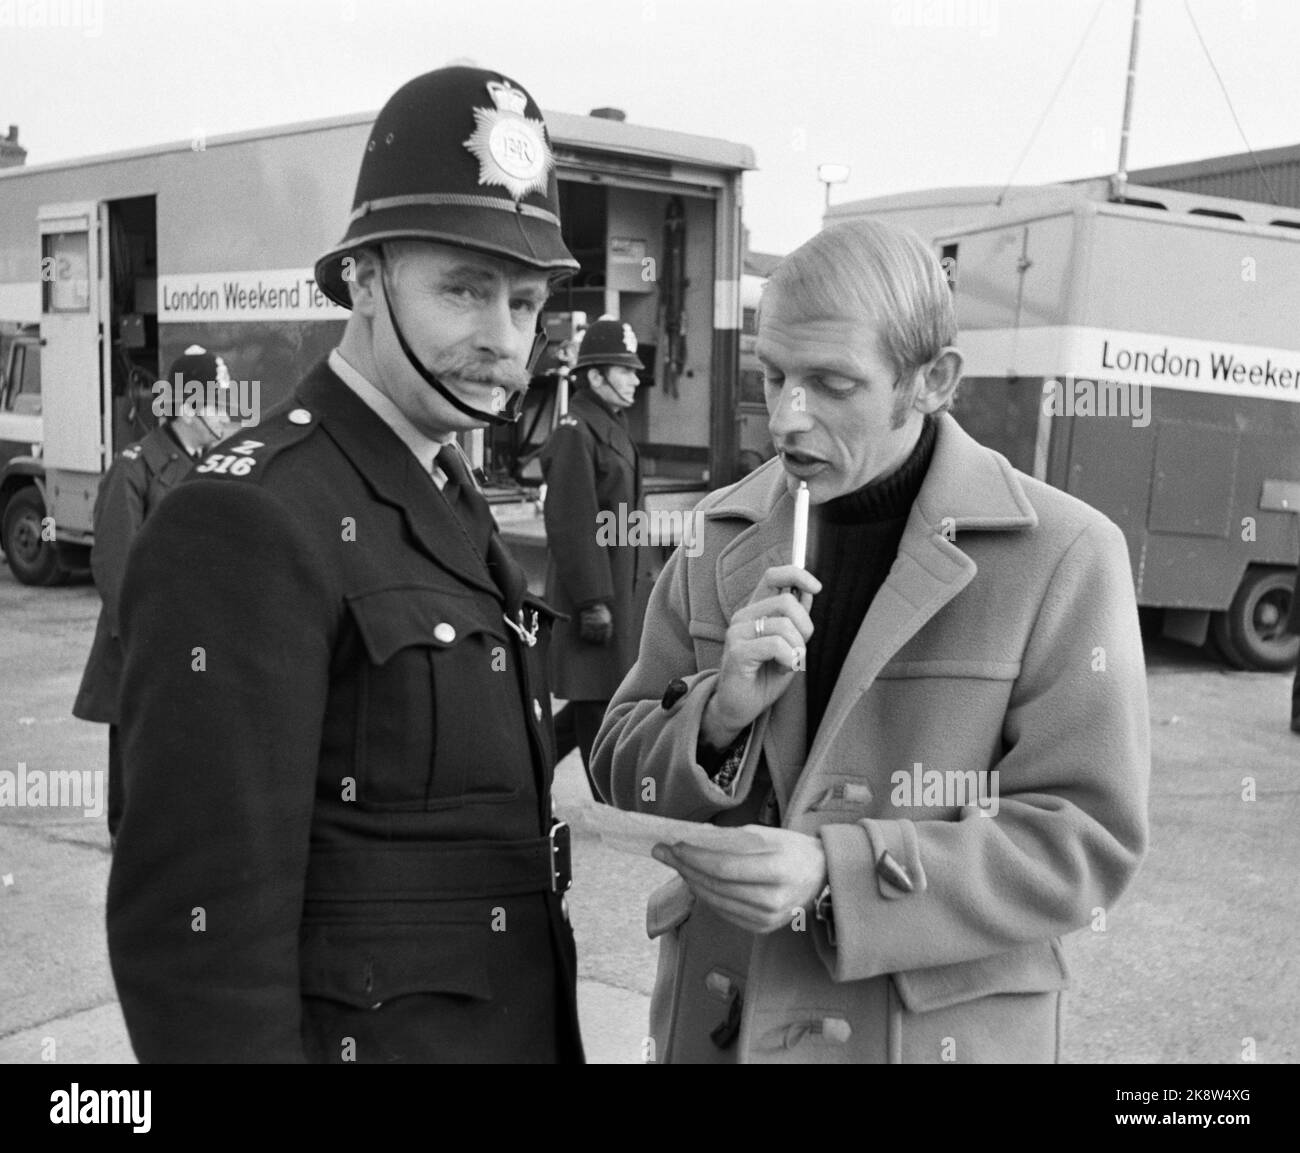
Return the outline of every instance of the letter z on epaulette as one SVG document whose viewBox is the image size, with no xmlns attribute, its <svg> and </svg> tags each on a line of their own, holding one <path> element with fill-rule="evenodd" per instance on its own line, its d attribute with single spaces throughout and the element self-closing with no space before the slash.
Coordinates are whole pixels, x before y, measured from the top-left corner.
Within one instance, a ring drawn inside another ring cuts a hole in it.
<svg viewBox="0 0 1300 1153">
<path fill-rule="evenodd" d="M 310 435 L 316 424 L 306 409 L 295 409 L 278 419 L 271 417 L 255 430 L 257 437 L 233 437 L 219 445 L 194 468 L 195 475 L 250 477 L 280 451 Z"/>
</svg>

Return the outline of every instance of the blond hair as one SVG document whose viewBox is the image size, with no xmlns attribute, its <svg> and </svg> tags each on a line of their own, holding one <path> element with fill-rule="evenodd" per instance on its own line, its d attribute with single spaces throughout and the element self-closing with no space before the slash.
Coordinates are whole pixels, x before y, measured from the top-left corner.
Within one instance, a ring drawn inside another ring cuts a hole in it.
<svg viewBox="0 0 1300 1153">
<path fill-rule="evenodd" d="M 958 331 L 948 280 L 936 256 L 912 230 L 870 219 L 846 221 L 818 233 L 783 260 L 764 287 L 765 301 L 780 293 L 784 315 L 793 321 L 837 318 L 858 319 L 878 325 L 881 350 L 902 378 L 934 360 L 943 348 L 954 344 Z"/>
</svg>

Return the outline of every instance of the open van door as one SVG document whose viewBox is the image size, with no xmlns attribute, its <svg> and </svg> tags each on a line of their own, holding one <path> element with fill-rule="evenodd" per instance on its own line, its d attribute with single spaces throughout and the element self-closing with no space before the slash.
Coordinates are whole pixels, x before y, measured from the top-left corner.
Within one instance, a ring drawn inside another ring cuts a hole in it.
<svg viewBox="0 0 1300 1153">
<path fill-rule="evenodd" d="M 104 318 L 111 314 L 104 254 L 108 206 L 94 202 L 46 205 L 38 209 L 42 283 L 41 323 L 42 351 L 42 386 L 47 514 L 52 517 L 59 542 L 80 543 L 90 540 L 95 493 L 110 450 L 106 414 L 111 413 Z"/>
</svg>

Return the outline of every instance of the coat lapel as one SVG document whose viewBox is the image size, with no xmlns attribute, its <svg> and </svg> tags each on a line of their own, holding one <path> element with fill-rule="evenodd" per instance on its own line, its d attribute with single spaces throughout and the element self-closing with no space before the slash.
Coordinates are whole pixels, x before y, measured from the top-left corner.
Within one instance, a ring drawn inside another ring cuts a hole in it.
<svg viewBox="0 0 1300 1153">
<path fill-rule="evenodd" d="M 639 465 L 639 455 L 628 433 L 625 422 L 610 412 L 586 387 L 575 393 L 570 406 L 571 411 L 575 410 L 585 419 L 595 436 L 625 459 L 636 470 Z"/>
<path fill-rule="evenodd" d="M 321 420 L 322 425 L 378 497 L 401 512 L 415 542 L 433 561 L 462 581 L 501 598 L 502 594 L 454 512 L 405 443 L 322 361 L 299 387 L 298 400 Z"/>
<path fill-rule="evenodd" d="M 717 593 L 727 620 L 748 602 L 765 569 L 790 562 L 793 531 L 793 500 L 785 484 L 783 470 L 774 465 L 773 486 L 763 489 L 758 501 L 769 508 L 755 524 L 741 532 L 719 555 Z M 759 735 L 771 779 L 782 807 L 804 762 L 806 750 L 806 677 L 797 674 L 760 723 Z M 749 515 L 757 510 L 746 505 L 722 504 L 709 511 L 711 516 Z M 816 516 L 811 516 L 809 550 L 814 555 L 817 536 Z"/>
<path fill-rule="evenodd" d="M 802 771 L 804 781 L 812 778 L 827 756 L 849 714 L 888 661 L 944 606 L 968 584 L 977 571 L 975 563 L 929 524 L 914 503 L 893 566 L 869 608 L 842 667 Z M 778 784 L 778 795 L 783 801 L 793 793 L 795 780 Z"/>
<path fill-rule="evenodd" d="M 156 483 L 167 488 L 174 486 L 194 468 L 194 461 L 165 425 L 160 424 L 141 441 L 141 454 Z"/>
<path fill-rule="evenodd" d="M 767 715 L 762 738 L 769 771 L 783 814 L 803 804 L 853 708 L 889 660 L 975 577 L 978 566 L 959 546 L 962 531 L 1031 529 L 1038 519 L 1008 461 L 974 441 L 950 415 L 940 417 L 931 465 L 907 520 L 896 560 L 867 612 L 842 667 L 811 749 L 806 731 L 806 678 L 798 675 Z M 770 484 L 741 484 L 732 498 L 710 510 L 710 516 L 743 515 L 755 521 L 720 552 L 717 571 L 719 597 L 727 619 L 748 600 L 761 573 L 772 564 L 788 563 L 794 507 L 779 466 L 773 466 Z M 819 521 L 814 508 L 810 526 L 810 555 L 816 555 Z"/>
</svg>

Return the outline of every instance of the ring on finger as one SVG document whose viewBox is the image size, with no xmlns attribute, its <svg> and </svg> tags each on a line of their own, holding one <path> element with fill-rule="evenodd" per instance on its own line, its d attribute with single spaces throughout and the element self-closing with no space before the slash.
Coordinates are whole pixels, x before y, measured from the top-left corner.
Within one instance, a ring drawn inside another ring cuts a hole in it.
<svg viewBox="0 0 1300 1153">
<path fill-rule="evenodd" d="M 759 617 L 755 622 L 755 633 L 756 637 L 762 637 L 765 633 L 765 618 Z"/>
</svg>

